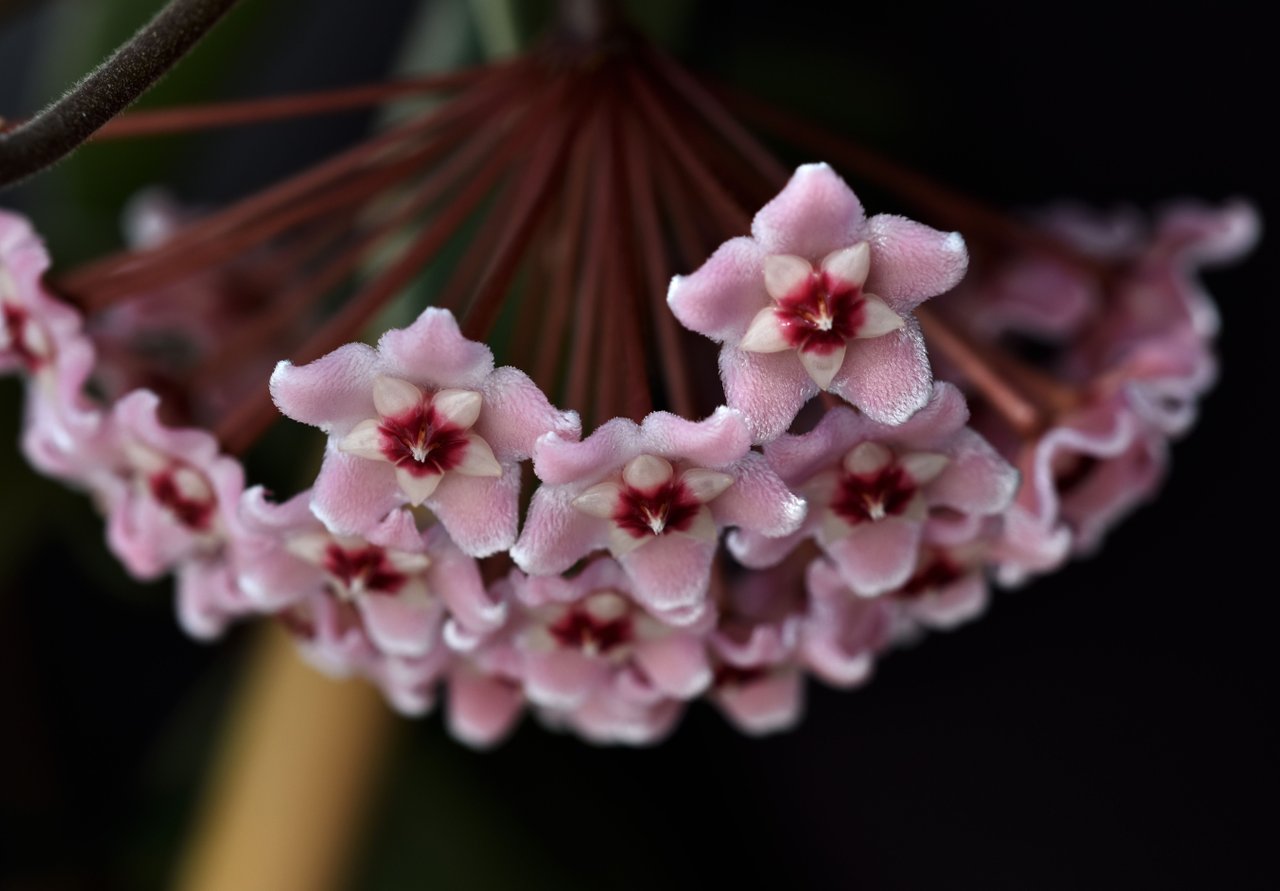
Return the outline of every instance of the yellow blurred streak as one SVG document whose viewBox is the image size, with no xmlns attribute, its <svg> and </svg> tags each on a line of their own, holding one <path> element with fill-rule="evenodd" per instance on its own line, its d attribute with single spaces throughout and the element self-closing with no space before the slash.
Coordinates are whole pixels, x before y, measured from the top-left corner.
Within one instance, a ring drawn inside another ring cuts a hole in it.
<svg viewBox="0 0 1280 891">
<path fill-rule="evenodd" d="M 380 697 L 366 682 L 330 680 L 302 662 L 284 631 L 274 626 L 261 631 L 247 675 L 233 705 L 219 754 L 173 887 L 179 891 L 328 891 L 342 887 L 396 720 Z"/>
</svg>

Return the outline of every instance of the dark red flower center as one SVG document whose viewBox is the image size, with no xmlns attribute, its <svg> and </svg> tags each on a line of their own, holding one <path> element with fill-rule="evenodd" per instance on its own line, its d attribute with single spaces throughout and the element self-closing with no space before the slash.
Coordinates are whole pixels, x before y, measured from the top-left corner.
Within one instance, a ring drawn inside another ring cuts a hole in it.
<svg viewBox="0 0 1280 891">
<path fill-rule="evenodd" d="M 898 465 L 891 464 L 873 474 L 863 475 L 844 473 L 831 506 L 832 510 L 849 524 L 854 525 L 904 513 L 915 495 L 918 487 Z"/>
<path fill-rule="evenodd" d="M 861 286 L 834 279 L 826 273 L 821 271 L 813 273 L 790 293 L 777 301 L 775 312 L 787 342 L 798 350 L 826 354 L 838 348 L 855 336 L 865 320 L 864 300 Z"/>
<path fill-rule="evenodd" d="M 44 357 L 38 354 L 31 346 L 27 332 L 30 324 L 29 314 L 23 308 L 7 303 L 0 302 L 0 314 L 9 336 L 9 348 L 27 370 L 34 373 L 44 361 Z"/>
<path fill-rule="evenodd" d="M 215 505 L 214 499 L 193 497 L 183 492 L 174 476 L 174 469 L 152 474 L 148 479 L 148 488 L 152 498 L 171 513 L 181 524 L 195 531 L 207 531 L 212 524 Z"/>
<path fill-rule="evenodd" d="M 397 416 L 384 418 L 379 425 L 380 448 L 385 458 L 398 468 L 403 468 L 416 477 L 441 474 L 461 464 L 468 446 L 467 431 L 442 419 L 430 403 L 425 401 L 417 406 Z"/>
<path fill-rule="evenodd" d="M 691 527 L 702 505 L 678 478 L 673 478 L 657 487 L 645 491 L 623 484 L 617 507 L 612 518 L 615 523 L 636 538 L 662 535 L 670 531 L 684 531 Z"/>
<path fill-rule="evenodd" d="M 958 563 L 941 553 L 936 553 L 928 561 L 918 568 L 915 573 L 894 595 L 901 599 L 916 599 L 932 593 L 957 581 L 965 574 L 966 570 Z"/>
<path fill-rule="evenodd" d="M 383 548 L 373 545 L 352 549 L 344 548 L 335 543 L 328 546 L 325 552 L 324 568 L 348 590 L 358 589 L 366 593 L 388 595 L 397 593 L 407 581 L 407 577 L 390 562 Z"/>
<path fill-rule="evenodd" d="M 595 616 L 585 609 L 578 607 L 570 610 L 548 628 L 550 635 L 563 647 L 604 655 L 631 642 L 633 638 L 633 629 L 630 616 L 624 615 L 615 618 L 603 619 Z"/>
<path fill-rule="evenodd" d="M 744 686 L 763 679 L 770 672 L 766 668 L 757 666 L 747 667 L 736 666 L 726 663 L 722 663 L 715 669 L 713 683 L 714 687 L 719 688 Z"/>
</svg>

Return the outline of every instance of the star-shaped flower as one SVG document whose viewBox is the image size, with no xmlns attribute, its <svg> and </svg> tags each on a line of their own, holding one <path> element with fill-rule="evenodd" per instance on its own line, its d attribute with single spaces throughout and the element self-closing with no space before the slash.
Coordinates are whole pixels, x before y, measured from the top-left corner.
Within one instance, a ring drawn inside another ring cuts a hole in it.
<svg viewBox="0 0 1280 891">
<path fill-rule="evenodd" d="M 815 539 L 839 569 L 847 584 L 866 597 L 885 593 L 908 581 L 925 538 L 955 542 L 974 536 L 985 519 L 1007 509 L 1018 486 L 1018 473 L 978 434 L 967 426 L 968 412 L 963 396 L 952 384 L 936 383 L 929 403 L 901 426 L 884 426 L 843 407 L 828 412 L 813 431 L 799 436 L 785 436 L 765 446 L 766 457 L 785 482 L 808 499 L 811 511 L 802 527 L 790 536 L 768 539 L 740 529 L 729 535 L 729 549 L 742 564 L 756 568 L 774 565 L 808 536 Z"/>
<path fill-rule="evenodd" d="M 83 390 L 95 364 L 94 348 L 83 333 L 80 313 L 50 294 L 42 281 L 50 262 L 46 250 L 25 218 L 0 210 L 0 373 L 19 370 L 27 377 L 27 400 L 22 442 L 24 454 L 41 472 L 90 488 L 97 476 L 106 471 L 110 456 L 104 412 L 87 398 Z"/>
<path fill-rule="evenodd" d="M 328 531 L 308 510 L 308 492 L 277 506 L 266 500 L 260 486 L 246 491 L 242 504 L 243 523 L 258 536 L 244 547 L 242 578 L 247 595 L 267 610 L 307 601 L 321 592 L 355 606 L 374 646 L 389 656 L 415 659 L 431 653 L 450 623 L 457 623 L 467 635 L 478 639 L 500 627 L 506 617 L 506 604 L 490 600 L 474 559 L 462 554 L 440 525 L 419 532 L 410 512 L 397 508 L 365 536 L 338 535 Z"/>
<path fill-rule="evenodd" d="M 726 241 L 696 273 L 673 279 L 668 296 L 670 308 L 685 326 L 724 344 L 719 361 L 728 405 L 744 412 L 756 442 L 771 440 L 785 431 L 803 404 L 820 391 L 833 392 L 881 423 L 899 424 L 927 402 L 932 378 L 920 330 L 909 312 L 920 303 L 955 286 L 965 271 L 968 255 L 960 235 L 940 232 L 902 217 L 883 214 L 867 219 L 857 197 L 826 164 L 802 165 L 782 192 L 755 215 L 751 236 Z"/>
<path fill-rule="evenodd" d="M 465 339 L 449 311 L 429 307 L 410 327 L 385 332 L 375 348 L 351 343 L 306 366 L 281 362 L 271 378 L 271 392 L 282 413 L 329 433 L 329 446 L 313 492 L 312 509 L 335 534 L 366 534 L 392 510 L 404 504 L 424 504 L 435 513 L 460 548 L 472 556 L 486 556 L 510 547 L 516 539 L 521 462 L 531 456 L 536 438 L 551 431 L 575 438 L 580 427 L 575 413 L 557 411 L 525 373 L 510 367 L 494 369 L 492 353 L 485 345 Z"/>
<path fill-rule="evenodd" d="M 665 620 L 687 624 L 701 616 L 719 531 L 728 525 L 751 529 L 763 535 L 787 535 L 804 520 L 805 503 L 788 490 L 759 453 L 750 451 L 750 435 L 740 413 L 724 407 L 702 422 L 693 422 L 665 412 L 653 412 L 640 426 L 626 419 L 613 419 L 580 443 L 552 434 L 538 441 L 534 469 L 544 484 L 535 492 L 524 528 L 511 556 L 524 571 L 537 575 L 562 573 L 587 554 L 606 546 L 625 568 L 638 602 Z"/>
<path fill-rule="evenodd" d="M 709 620 L 694 627 L 676 628 L 663 623 L 645 611 L 634 598 L 631 580 L 614 560 L 601 557 L 573 577 L 512 575 L 514 595 L 523 608 L 513 642 L 521 657 L 521 673 L 529 699 L 537 705 L 565 710 L 577 709 L 623 671 L 637 671 L 664 696 L 688 700 L 704 691 L 712 679 L 704 640 Z"/>
</svg>

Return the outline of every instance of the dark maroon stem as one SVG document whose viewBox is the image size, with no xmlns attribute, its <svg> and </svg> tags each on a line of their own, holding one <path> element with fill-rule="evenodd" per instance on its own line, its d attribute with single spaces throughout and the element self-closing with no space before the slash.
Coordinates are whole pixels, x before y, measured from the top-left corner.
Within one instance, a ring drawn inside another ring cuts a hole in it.
<svg viewBox="0 0 1280 891">
<path fill-rule="evenodd" d="M 145 92 L 196 45 L 239 0 L 170 0 L 169 4 L 97 68 L 62 97 L 27 122 L 0 135 L 0 188 L 13 184 L 62 159 Z"/>
</svg>

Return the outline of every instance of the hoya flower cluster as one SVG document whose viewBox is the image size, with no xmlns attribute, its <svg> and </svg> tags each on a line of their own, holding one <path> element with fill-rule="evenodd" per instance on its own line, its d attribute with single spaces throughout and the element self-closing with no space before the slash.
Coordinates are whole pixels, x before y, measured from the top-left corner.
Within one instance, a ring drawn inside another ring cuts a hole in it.
<svg viewBox="0 0 1280 891">
<path fill-rule="evenodd" d="M 660 411 L 583 427 L 576 406 L 556 406 L 524 369 L 496 365 L 491 348 L 464 335 L 450 310 L 428 306 L 413 323 L 298 365 L 281 360 L 269 383 L 278 410 L 328 438 L 313 487 L 288 497 L 247 485 L 242 465 L 206 430 L 161 422 L 162 395 L 140 386 L 104 400 L 111 368 L 94 357 L 134 322 L 118 317 L 90 337 L 79 312 L 46 287 L 47 253 L 25 219 L 0 213 L 0 368 L 26 378 L 25 454 L 38 470 L 87 492 L 106 517 L 107 544 L 136 578 L 175 575 L 179 621 L 190 634 L 209 639 L 243 616 L 273 616 L 291 630 L 305 656 L 328 672 L 369 678 L 398 710 L 418 715 L 443 698 L 450 730 L 475 746 L 498 742 L 526 712 L 597 742 L 649 744 L 667 735 L 690 702 L 706 698 L 749 734 L 786 729 L 800 717 L 806 675 L 842 688 L 866 682 L 878 657 L 897 642 L 974 618 L 986 606 L 989 582 L 1017 583 L 1095 547 L 1121 515 L 1152 492 L 1167 464 L 1167 442 L 1186 431 L 1213 376 L 1214 308 L 1192 277 L 1196 264 L 1229 259 L 1248 247 L 1256 226 L 1247 209 L 1173 208 L 1148 234 L 1135 222 L 1056 211 L 1040 225 L 1115 273 L 1100 278 L 1051 256 L 1006 254 L 972 269 L 963 238 L 895 215 L 868 216 L 843 179 L 824 164 L 801 166 L 784 189 L 755 215 L 750 235 L 727 240 L 698 270 L 672 280 L 666 302 L 676 321 L 718 343 L 723 404 L 701 418 Z M 1019 360 L 1019 344 L 1050 345 L 1047 363 Z M 983 365 L 998 345 L 1010 361 Z"/>
</svg>

